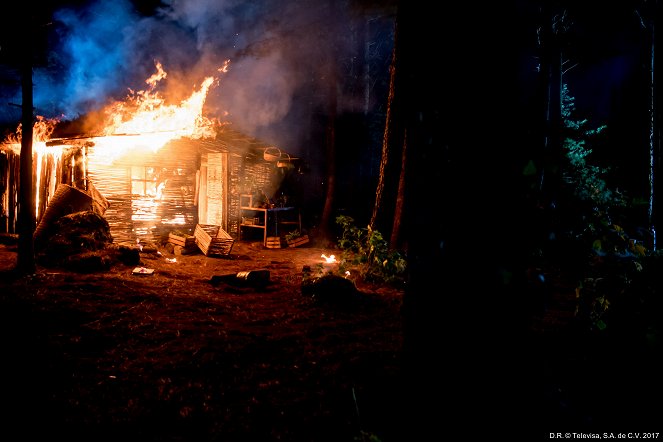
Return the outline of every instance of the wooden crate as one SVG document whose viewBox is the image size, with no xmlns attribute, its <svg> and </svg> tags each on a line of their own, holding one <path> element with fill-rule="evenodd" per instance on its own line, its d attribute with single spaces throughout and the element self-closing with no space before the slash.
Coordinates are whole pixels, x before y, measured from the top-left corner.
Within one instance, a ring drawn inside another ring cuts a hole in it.
<svg viewBox="0 0 663 442">
<path fill-rule="evenodd" d="M 195 243 L 206 256 L 215 255 L 229 255 L 234 244 L 232 237 L 219 226 L 215 225 L 209 225 L 197 224 L 194 233 Z"/>
<path fill-rule="evenodd" d="M 173 233 L 169 233 L 168 242 L 172 244 L 181 246 L 186 249 L 191 249 L 196 247 L 195 236 L 183 234 Z"/>
<path fill-rule="evenodd" d="M 288 247 L 296 247 L 300 246 L 309 242 L 309 238 L 308 235 L 303 235 L 293 239 L 287 240 L 287 243 Z"/>
<path fill-rule="evenodd" d="M 268 248 L 280 248 L 282 247 L 281 238 L 277 236 L 278 237 L 267 237 L 266 240 L 265 246 Z"/>
</svg>

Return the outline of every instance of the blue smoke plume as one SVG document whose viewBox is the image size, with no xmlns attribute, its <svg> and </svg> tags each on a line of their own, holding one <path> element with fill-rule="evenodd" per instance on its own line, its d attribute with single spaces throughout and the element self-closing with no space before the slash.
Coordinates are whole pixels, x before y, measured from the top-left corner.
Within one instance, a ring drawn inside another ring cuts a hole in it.
<svg viewBox="0 0 663 442">
<path fill-rule="evenodd" d="M 55 37 L 59 39 L 59 46 L 50 52 L 49 66 L 44 69 L 36 69 L 34 73 L 34 101 L 37 112 L 50 117 L 62 116 L 66 119 L 75 118 L 79 115 L 103 104 L 105 100 L 121 91 L 126 91 L 127 85 L 124 80 L 131 70 L 130 56 L 134 29 L 139 19 L 128 0 L 116 0 L 112 2 L 97 1 L 84 10 L 64 9 L 56 12 L 54 17 Z"/>
</svg>

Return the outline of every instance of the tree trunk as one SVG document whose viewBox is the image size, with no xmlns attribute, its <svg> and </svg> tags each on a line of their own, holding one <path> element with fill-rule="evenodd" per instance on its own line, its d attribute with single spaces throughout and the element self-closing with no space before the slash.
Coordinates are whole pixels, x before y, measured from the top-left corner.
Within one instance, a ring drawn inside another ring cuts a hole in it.
<svg viewBox="0 0 663 442">
<path fill-rule="evenodd" d="M 656 3 L 655 1 L 654 12 L 649 31 L 650 43 L 650 61 L 649 66 L 650 82 L 649 86 L 650 90 L 650 103 L 649 112 L 650 118 L 649 125 L 649 191 L 648 218 L 649 228 L 652 238 L 651 250 L 657 250 L 657 228 L 656 230 L 658 207 L 656 195 L 657 179 L 657 162 L 659 161 L 657 149 L 658 143 L 656 119 L 656 99 L 655 76 L 655 37 Z"/>
<path fill-rule="evenodd" d="M 326 243 L 331 241 L 330 225 L 332 220 L 336 182 L 336 126 L 337 114 L 336 69 L 332 60 L 329 70 L 328 89 L 329 96 L 327 121 L 325 141 L 326 163 L 326 191 L 324 204 L 320 222 L 319 238 Z"/>
<path fill-rule="evenodd" d="M 30 48 L 30 43 L 25 43 L 21 69 L 22 101 L 22 128 L 20 162 L 19 209 L 19 236 L 17 270 L 23 274 L 32 274 L 36 270 L 34 250 L 35 208 L 33 181 L 33 157 L 32 153 L 33 123 L 33 96 L 32 73 L 32 56 Z"/>
<path fill-rule="evenodd" d="M 371 230 L 375 229 L 377 218 L 381 208 L 387 171 L 387 167 L 389 162 L 391 134 L 393 122 L 392 115 L 392 111 L 394 100 L 396 76 L 397 44 L 397 38 L 398 30 L 396 25 L 396 30 L 394 34 L 394 44 L 392 52 L 392 59 L 390 67 L 390 79 L 387 106 L 386 109 L 385 128 L 383 134 L 382 149 L 378 181 L 375 200 L 371 218 L 369 224 Z"/>
<path fill-rule="evenodd" d="M 511 95 L 518 88 L 516 75 L 518 36 L 503 31 L 512 27 L 517 14 L 502 2 L 477 9 L 472 3 L 443 3 L 439 12 L 411 2 L 400 2 L 399 38 L 402 43 L 398 66 L 403 83 L 403 126 L 407 133 L 408 177 L 405 214 L 408 274 L 403 306 L 404 324 L 405 398 L 406 440 L 432 440 L 440 435 L 440 418 L 447 433 L 472 429 L 474 439 L 481 440 L 512 426 L 512 415 L 527 421 L 523 382 L 527 378 L 525 361 L 518 360 L 528 354 L 519 339 L 526 322 L 521 315 L 524 302 L 519 285 L 522 275 L 519 260 L 524 258 L 521 228 L 525 222 L 518 193 L 521 176 L 520 141 L 522 134 L 513 130 L 513 118 L 518 119 Z M 444 61 L 444 69 L 430 69 L 434 58 Z M 478 41 L 472 51 L 458 42 Z"/>
<path fill-rule="evenodd" d="M 398 187 L 396 201 L 393 224 L 391 234 L 389 245 L 392 250 L 400 249 L 400 243 L 401 221 L 404 209 L 405 191 L 406 180 L 407 160 L 407 134 L 405 134 L 403 142 L 402 153 L 401 169 L 399 177 Z"/>
<path fill-rule="evenodd" d="M 562 80 L 562 58 L 560 40 L 560 34 L 562 26 L 563 15 L 557 14 L 547 5 L 544 9 L 540 37 L 540 51 L 541 57 L 540 66 L 544 92 L 543 103 L 544 114 L 543 153 L 542 164 L 540 168 L 539 185 L 541 196 L 541 205 L 547 209 L 554 207 L 558 196 L 561 161 L 561 102 Z"/>
</svg>

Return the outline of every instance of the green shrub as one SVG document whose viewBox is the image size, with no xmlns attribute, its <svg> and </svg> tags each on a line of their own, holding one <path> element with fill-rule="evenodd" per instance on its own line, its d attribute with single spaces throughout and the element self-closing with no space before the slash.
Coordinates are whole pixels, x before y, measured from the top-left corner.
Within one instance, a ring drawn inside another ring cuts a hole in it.
<svg viewBox="0 0 663 442">
<path fill-rule="evenodd" d="M 342 230 L 341 236 L 338 240 L 338 246 L 343 252 L 342 265 L 353 265 L 359 267 L 360 276 L 365 280 L 376 281 L 394 282 L 402 278 L 406 269 L 406 259 L 401 252 L 389 249 L 388 244 L 380 232 L 369 227 L 361 228 L 357 227 L 352 217 L 341 215 L 336 218 L 336 222 L 341 226 Z"/>
</svg>

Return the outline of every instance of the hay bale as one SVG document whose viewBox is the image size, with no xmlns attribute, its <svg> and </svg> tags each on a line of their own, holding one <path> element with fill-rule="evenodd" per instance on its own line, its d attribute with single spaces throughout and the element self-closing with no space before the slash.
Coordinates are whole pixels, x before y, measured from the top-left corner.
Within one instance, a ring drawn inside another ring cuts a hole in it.
<svg viewBox="0 0 663 442">
<path fill-rule="evenodd" d="M 34 239 L 37 247 L 41 247 L 50 237 L 54 228 L 54 223 L 63 216 L 69 214 L 92 209 L 93 205 L 93 197 L 81 190 L 65 184 L 59 184 L 56 189 L 45 211 L 38 224 L 34 233 Z"/>
<path fill-rule="evenodd" d="M 49 240 L 54 228 L 53 224 L 62 217 L 69 214 L 86 211 L 92 211 L 102 216 L 110 205 L 109 201 L 89 182 L 87 191 L 62 183 L 58 185 L 53 195 L 49 201 L 48 205 L 37 226 L 34 233 L 35 244 L 39 247 L 45 242 Z"/>
<path fill-rule="evenodd" d="M 55 263 L 63 263 L 70 256 L 85 252 L 104 249 L 113 241 L 108 222 L 99 214 L 91 210 L 65 215 L 53 223 L 51 235 L 43 245 L 41 258 L 46 262 Z"/>
</svg>

